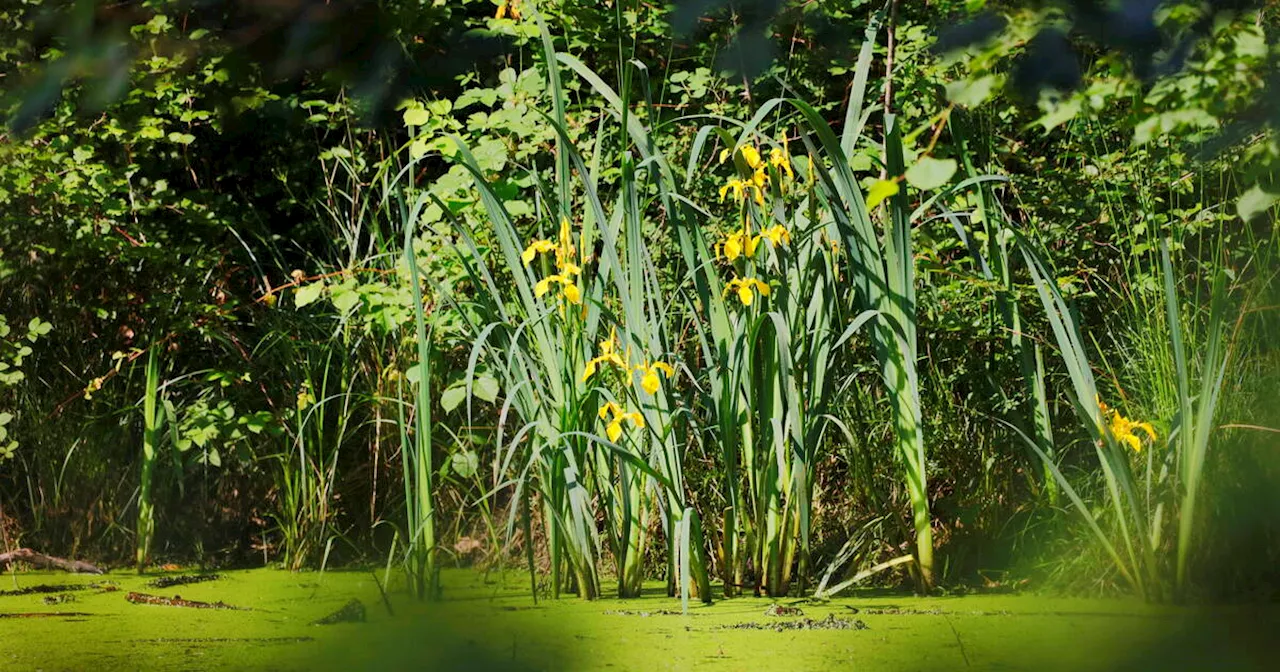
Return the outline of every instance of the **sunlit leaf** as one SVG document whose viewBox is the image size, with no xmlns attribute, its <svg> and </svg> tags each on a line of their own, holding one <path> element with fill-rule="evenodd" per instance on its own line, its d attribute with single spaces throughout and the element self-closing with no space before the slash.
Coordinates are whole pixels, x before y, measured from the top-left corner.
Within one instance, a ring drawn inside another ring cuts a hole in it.
<svg viewBox="0 0 1280 672">
<path fill-rule="evenodd" d="M 301 308 L 312 303 L 318 299 L 326 287 L 323 282 L 316 282 L 298 287 L 295 291 L 295 307 Z"/>
<path fill-rule="evenodd" d="M 896 194 L 900 191 L 900 187 L 896 180 L 878 180 L 867 193 L 866 204 L 868 210 L 872 210 L 886 199 Z"/>
<path fill-rule="evenodd" d="M 917 163 L 907 170 L 905 176 L 908 183 L 915 188 L 924 191 L 936 189 L 948 183 L 957 171 L 958 167 L 957 162 L 952 159 L 939 159 L 927 156 L 920 159 Z"/>
</svg>

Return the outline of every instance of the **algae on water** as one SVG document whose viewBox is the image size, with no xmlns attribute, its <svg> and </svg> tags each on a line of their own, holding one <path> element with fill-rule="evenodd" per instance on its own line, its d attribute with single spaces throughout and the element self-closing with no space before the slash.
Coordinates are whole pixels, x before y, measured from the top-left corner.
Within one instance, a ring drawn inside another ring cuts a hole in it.
<svg viewBox="0 0 1280 672">
<path fill-rule="evenodd" d="M 87 577 L 32 573 L 4 579 L 15 584 L 0 595 L 0 666 L 5 670 L 145 670 L 580 669 L 654 670 L 720 666 L 726 669 L 855 669 L 874 670 L 1031 669 L 1066 670 L 1183 668 L 1201 663 L 1220 669 L 1257 669 L 1268 644 L 1266 627 L 1280 632 L 1280 609 L 1224 608 L 1203 612 L 1122 600 L 1051 599 L 1033 596 L 901 597 L 847 597 L 804 606 L 803 615 L 770 609 L 771 600 L 745 597 L 694 606 L 685 617 L 661 585 L 650 585 L 640 599 L 584 601 L 572 598 L 531 602 L 519 571 L 503 577 L 458 570 L 444 572 L 445 601 L 422 604 L 393 584 L 388 591 L 396 615 L 387 614 L 374 576 L 366 572 L 293 573 L 262 569 L 222 572 L 220 580 L 173 584 L 167 591 L 148 587 L 157 577 L 114 572 L 108 579 L 120 589 L 108 592 Z M 242 606 L 244 612 L 129 603 L 126 594 L 146 589 L 167 598 Z M 361 603 L 364 619 L 338 619 L 324 628 L 312 624 L 348 609 L 353 602 Z M 75 602 L 46 604 L 49 595 L 76 595 Z"/>
</svg>

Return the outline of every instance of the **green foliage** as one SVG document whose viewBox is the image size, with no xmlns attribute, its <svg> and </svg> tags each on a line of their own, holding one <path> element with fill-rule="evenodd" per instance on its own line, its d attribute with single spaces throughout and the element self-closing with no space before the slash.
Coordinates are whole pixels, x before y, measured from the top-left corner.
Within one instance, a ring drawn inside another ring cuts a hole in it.
<svg viewBox="0 0 1280 672">
<path fill-rule="evenodd" d="M 14 414 L 8 410 L 5 401 L 4 388 L 15 386 L 24 381 L 25 375 L 22 369 L 24 359 L 33 353 L 33 345 L 52 330 L 53 325 L 34 316 L 27 325 L 24 335 L 19 336 L 9 324 L 4 315 L 0 314 L 0 462 L 13 458 L 19 445 L 18 441 L 10 436 L 8 426 L 14 418 Z"/>
<path fill-rule="evenodd" d="M 833 591 L 877 576 L 892 583 L 914 564 L 921 586 L 970 580 L 1056 525 L 1059 482 L 1105 550 L 1075 557 L 1109 582 L 1123 570 L 1139 591 L 1168 581 L 1192 593 L 1217 531 L 1204 521 L 1232 509 L 1224 485 L 1244 472 L 1227 446 L 1260 441 L 1214 430 L 1190 381 L 1211 380 L 1218 358 L 1198 359 L 1212 305 L 1209 269 L 1231 269 L 1232 298 L 1274 295 L 1275 135 L 1214 128 L 1245 114 L 1275 53 L 1273 15 L 1244 15 L 1218 25 L 1183 73 L 1144 87 L 1112 53 L 1089 54 L 1087 88 L 1031 101 L 1013 95 L 1010 69 L 1045 16 L 1012 10 L 1003 36 L 953 56 L 933 53 L 934 26 L 978 3 L 899 3 L 895 21 L 876 3 L 784 3 L 775 17 L 723 10 L 676 36 L 665 8 L 641 4 L 521 3 L 519 17 L 488 0 L 387 4 L 392 40 L 425 71 L 404 101 L 361 97 L 340 71 L 287 80 L 243 61 L 242 36 L 177 2 L 148 2 L 123 20 L 121 68 L 99 66 L 62 32 L 38 42 L 33 1 L 0 10 L 0 82 L 12 92 L 65 64 L 67 87 L 25 136 L 0 136 L 0 457 L 0 503 L 31 542 L 141 561 L 149 554 L 303 567 L 400 553 L 418 595 L 434 597 L 439 566 L 476 559 L 548 568 L 551 592 L 636 594 L 646 577 L 665 576 L 670 594 L 710 600 L 712 579 L 778 596 L 805 589 L 816 571 Z M 1247 398 L 1275 373 L 1274 320 L 1245 310 L 1232 345 L 1252 355 L 1227 360 L 1219 415 L 1242 427 L 1275 425 Z M 1076 417 L 1092 375 L 1131 416 L 1154 419 L 1165 461 L 1141 465 Z M 557 242 L 566 219 L 581 273 L 538 296 L 538 282 L 565 273 L 545 251 L 527 265 L 520 253 L 535 239 Z M 581 378 L 608 341 L 628 366 Z M 1171 293 L 1155 256 L 1167 237 L 1180 270 Z M 438 47 L 466 40 L 486 47 L 461 67 Z M 1033 243 L 1042 263 L 1033 276 L 1016 253 L 1019 237 Z M 748 145 L 766 157 L 756 203 Z M 1165 335 L 1171 323 L 1190 335 L 1179 357 Z M 739 179 L 742 201 L 716 201 L 728 179 Z M 731 235 L 760 249 L 727 259 Z M 1181 529 L 1153 545 L 1141 529 Z M 153 385 L 141 357 L 165 363 Z M 3 114 L 16 119 L 23 98 L 12 97 Z M 1176 2 L 1160 20 L 1185 22 Z"/>
</svg>

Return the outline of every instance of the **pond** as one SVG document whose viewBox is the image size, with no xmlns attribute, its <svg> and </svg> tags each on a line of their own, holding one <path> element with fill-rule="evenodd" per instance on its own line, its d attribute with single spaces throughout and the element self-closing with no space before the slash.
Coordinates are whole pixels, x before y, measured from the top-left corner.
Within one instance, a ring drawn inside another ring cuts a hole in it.
<svg viewBox="0 0 1280 672">
<path fill-rule="evenodd" d="M 291 670 L 436 669 L 766 669 L 952 670 L 957 669 L 1268 669 L 1271 633 L 1280 632 L 1280 607 L 1232 606 L 1190 609 L 1122 600 L 1051 598 L 1027 595 L 979 595 L 925 598 L 881 593 L 856 594 L 825 602 L 744 597 L 691 606 L 688 616 L 656 583 L 642 599 L 584 602 L 572 597 L 534 602 L 528 595 L 527 575 L 450 570 L 443 575 L 447 600 L 437 604 L 416 603 L 394 584 L 385 600 L 373 572 L 340 571 L 298 573 L 261 569 L 201 574 L 189 571 L 150 575 L 116 572 L 104 576 L 22 573 L 0 576 L 0 668 L 7 670 L 145 669 L 150 670 L 254 669 Z"/>
</svg>

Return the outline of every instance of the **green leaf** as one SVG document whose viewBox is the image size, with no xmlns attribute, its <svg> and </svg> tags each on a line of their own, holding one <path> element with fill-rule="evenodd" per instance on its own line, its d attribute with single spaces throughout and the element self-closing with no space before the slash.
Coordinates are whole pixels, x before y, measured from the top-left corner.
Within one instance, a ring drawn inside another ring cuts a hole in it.
<svg viewBox="0 0 1280 672">
<path fill-rule="evenodd" d="M 410 143 L 409 150 L 410 157 L 415 160 L 423 157 L 429 152 L 430 148 L 426 135 L 419 135 Z"/>
<path fill-rule="evenodd" d="M 405 125 L 411 127 L 425 125 L 430 119 L 430 113 L 424 108 L 420 106 L 414 106 L 405 110 L 403 114 L 403 120 Z"/>
<path fill-rule="evenodd" d="M 335 308 L 340 312 L 345 314 L 349 312 L 359 305 L 361 300 L 360 293 L 346 283 L 335 286 L 332 290 L 331 295 L 331 300 Z"/>
<path fill-rule="evenodd" d="M 481 375 L 474 380 L 473 387 L 473 392 L 474 396 L 487 402 L 492 403 L 496 400 L 499 392 L 499 382 L 491 376 L 485 375 Z"/>
<path fill-rule="evenodd" d="M 52 324 L 44 321 L 37 317 L 33 317 L 28 324 L 28 332 L 27 339 L 33 342 L 36 341 L 38 337 L 49 334 L 52 329 Z"/>
<path fill-rule="evenodd" d="M 946 84 L 946 95 L 951 102 L 964 107 L 975 107 L 986 101 L 991 95 L 997 80 L 992 74 L 972 80 L 962 80 Z"/>
<path fill-rule="evenodd" d="M 457 408 L 466 398 L 466 390 L 465 386 L 458 385 L 445 390 L 441 397 L 440 401 L 442 409 L 446 412 L 451 412 Z"/>
<path fill-rule="evenodd" d="M 507 159 L 507 152 L 505 144 L 500 141 L 489 138 L 483 138 L 472 151 L 476 161 L 483 170 L 496 172 L 501 170 L 505 167 Z"/>
<path fill-rule="evenodd" d="M 11 421 L 14 416 L 10 413 L 6 412 L 0 412 L 0 426 L 6 425 Z"/>
<path fill-rule="evenodd" d="M 924 191 L 936 189 L 948 183 L 954 175 L 958 168 L 956 161 L 951 159 L 938 159 L 931 157 L 923 157 L 917 163 L 907 170 L 905 176 L 908 183 L 915 188 Z"/>
<path fill-rule="evenodd" d="M 477 473 L 479 466 L 479 456 L 473 451 L 463 451 L 452 454 L 450 463 L 455 473 L 464 478 L 469 478 L 473 476 Z"/>
<path fill-rule="evenodd" d="M 900 191 L 900 187 L 896 180 L 880 180 L 873 185 L 868 192 L 866 200 L 866 205 L 868 210 L 872 210 L 886 199 L 896 194 Z"/>
<path fill-rule="evenodd" d="M 1052 110 L 1040 117 L 1035 123 L 1039 123 L 1043 127 L 1046 132 L 1074 118 L 1081 111 L 1081 101 L 1075 98 L 1072 98 L 1061 102 L 1054 106 Z"/>
<path fill-rule="evenodd" d="M 272 421 L 272 414 L 267 411 L 260 411 L 249 415 L 241 416 L 238 421 L 240 425 L 244 425 L 251 433 L 256 434 L 261 433 L 264 428 Z"/>
<path fill-rule="evenodd" d="M 1248 222 L 1269 210 L 1280 198 L 1280 194 L 1266 192 L 1260 185 L 1254 185 L 1237 200 L 1237 212 L 1244 221 Z"/>
<path fill-rule="evenodd" d="M 301 308 L 317 300 L 326 287 L 322 281 L 300 286 L 295 291 L 295 307 Z"/>
</svg>

